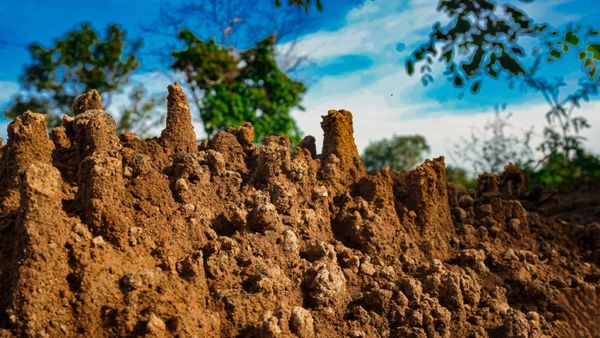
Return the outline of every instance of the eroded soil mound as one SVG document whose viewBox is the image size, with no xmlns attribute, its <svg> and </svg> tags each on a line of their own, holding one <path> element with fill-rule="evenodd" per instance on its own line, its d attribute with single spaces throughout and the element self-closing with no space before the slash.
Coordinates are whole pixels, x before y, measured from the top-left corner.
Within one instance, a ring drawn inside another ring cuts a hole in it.
<svg viewBox="0 0 600 338">
<path fill-rule="evenodd" d="M 197 146 L 186 98 L 177 84 L 169 87 L 167 126 L 159 138 L 140 140 L 132 132 L 116 137 L 114 120 L 103 111 L 96 91 L 80 97 L 73 106 L 74 118 L 65 117 L 62 125 L 47 135 L 44 115 L 27 112 L 8 126 L 8 143 L 0 152 L 0 335 L 42 337 L 84 336 L 275 337 L 480 337 L 598 336 L 600 329 L 600 225 L 587 218 L 574 224 L 536 212 L 551 200 L 542 192 L 526 194 L 524 176 L 512 166 L 502 176 L 482 175 L 477 191 L 457 191 L 446 183 L 443 158 L 428 161 L 410 172 L 383 171 L 373 176 L 366 175 L 354 144 L 351 113 L 333 110 L 323 117 L 324 145 L 319 155 L 312 137 L 305 138 L 292 155 L 286 137 L 270 137 L 260 146 L 254 145 L 251 124 L 221 133 Z"/>
</svg>

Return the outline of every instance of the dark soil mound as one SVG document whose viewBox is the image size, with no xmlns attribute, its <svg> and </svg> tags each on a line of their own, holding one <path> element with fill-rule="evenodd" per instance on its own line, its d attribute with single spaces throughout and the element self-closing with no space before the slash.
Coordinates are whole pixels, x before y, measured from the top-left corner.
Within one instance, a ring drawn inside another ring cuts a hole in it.
<svg viewBox="0 0 600 338">
<path fill-rule="evenodd" d="M 323 117 L 324 145 L 318 156 L 313 137 L 306 137 L 292 155 L 286 137 L 268 137 L 262 146 L 254 146 L 251 124 L 221 133 L 197 146 L 186 98 L 178 85 L 169 86 L 167 127 L 159 138 L 140 140 L 132 132 L 116 137 L 114 120 L 103 111 L 95 91 L 80 97 L 74 105 L 75 118 L 67 118 L 47 136 L 44 115 L 27 112 L 8 126 L 8 144 L 0 149 L 0 336 L 62 337 L 67 336 L 111 337 L 120 336 L 236 337 L 480 337 L 598 336 L 600 329 L 600 226 L 592 216 L 569 223 L 558 216 L 544 216 L 536 211 L 551 201 L 543 193 L 525 194 L 525 177 L 512 166 L 502 176 L 482 175 L 477 191 L 457 191 L 446 183 L 443 157 L 406 172 L 383 171 L 370 177 L 365 173 L 353 139 L 352 115 L 347 111 L 331 111 Z"/>
</svg>

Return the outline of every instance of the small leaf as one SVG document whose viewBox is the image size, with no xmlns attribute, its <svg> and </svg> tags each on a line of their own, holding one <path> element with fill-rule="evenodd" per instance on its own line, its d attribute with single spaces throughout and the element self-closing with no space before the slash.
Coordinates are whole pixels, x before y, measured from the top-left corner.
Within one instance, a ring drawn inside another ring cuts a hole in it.
<svg viewBox="0 0 600 338">
<path fill-rule="evenodd" d="M 456 75 L 454 78 L 454 85 L 458 87 L 462 86 L 463 84 L 463 80 L 460 76 Z"/>
<path fill-rule="evenodd" d="M 453 53 L 453 49 L 449 49 L 449 50 L 445 52 L 442 56 L 446 62 L 447 63 L 449 63 L 451 61 Z"/>
<path fill-rule="evenodd" d="M 573 32 L 570 31 L 565 34 L 565 40 L 569 43 L 574 46 L 577 46 L 579 43 L 579 37 Z"/>
<path fill-rule="evenodd" d="M 412 75 L 414 72 L 414 64 L 412 60 L 407 60 L 406 65 L 406 71 L 408 75 Z"/>
<path fill-rule="evenodd" d="M 578 59 L 579 61 L 583 60 L 586 56 L 586 53 L 582 51 L 582 53 L 581 51 L 578 55 Z"/>
<path fill-rule="evenodd" d="M 594 59 L 599 60 L 600 60 L 600 44 L 591 44 L 586 47 L 586 50 L 592 52 L 593 56 Z"/>
<path fill-rule="evenodd" d="M 471 87 L 471 92 L 474 94 L 478 93 L 480 89 L 481 81 L 476 81 Z"/>
<path fill-rule="evenodd" d="M 500 64 L 503 68 L 509 72 L 514 75 L 524 74 L 526 72 L 525 71 L 521 64 L 515 59 L 509 55 L 505 53 L 504 53 L 500 56 L 499 60 Z"/>
<path fill-rule="evenodd" d="M 553 58 L 558 59 L 561 57 L 561 52 L 558 50 L 555 49 L 551 51 L 550 54 Z"/>
<path fill-rule="evenodd" d="M 413 54 L 413 55 L 416 61 L 419 61 L 423 59 L 423 54 L 425 53 L 421 50 L 418 51 Z"/>
<path fill-rule="evenodd" d="M 511 46 L 511 51 L 515 54 L 519 56 L 524 56 L 524 52 L 522 48 L 518 46 L 513 46 L 512 48 Z"/>
<path fill-rule="evenodd" d="M 455 25 L 455 29 L 457 33 L 464 33 L 468 32 L 471 27 L 471 23 L 467 20 L 466 21 L 463 17 L 459 17 Z"/>
</svg>

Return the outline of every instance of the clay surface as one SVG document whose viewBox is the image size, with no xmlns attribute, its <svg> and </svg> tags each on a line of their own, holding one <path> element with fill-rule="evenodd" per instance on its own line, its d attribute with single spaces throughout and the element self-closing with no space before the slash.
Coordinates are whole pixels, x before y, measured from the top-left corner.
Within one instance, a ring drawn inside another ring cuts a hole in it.
<svg viewBox="0 0 600 338">
<path fill-rule="evenodd" d="M 293 152 L 286 137 L 268 137 L 260 147 L 252 143 L 254 136 L 251 124 L 219 133 L 210 140 L 197 144 L 185 95 L 177 84 L 169 87 L 167 126 L 159 138 L 140 140 L 133 132 L 116 136 L 114 120 L 103 111 L 98 92 L 87 93 L 74 103 L 75 118 L 64 117 L 63 124 L 47 134 L 44 115 L 27 112 L 8 125 L 8 143 L 0 148 L 0 337 L 138 337 L 546 337 L 597 337 L 600 330 L 600 228 L 597 190 L 591 190 L 581 212 L 579 199 L 568 197 L 566 207 L 545 191 L 525 192 L 525 177 L 512 165 L 502 175 L 481 175 L 477 191 L 458 191 L 446 183 L 444 158 L 429 160 L 410 172 L 383 171 L 371 176 L 365 173 L 353 139 L 352 115 L 345 111 L 330 111 L 323 117 L 324 147 L 318 155 L 313 137 L 306 137 Z"/>
</svg>

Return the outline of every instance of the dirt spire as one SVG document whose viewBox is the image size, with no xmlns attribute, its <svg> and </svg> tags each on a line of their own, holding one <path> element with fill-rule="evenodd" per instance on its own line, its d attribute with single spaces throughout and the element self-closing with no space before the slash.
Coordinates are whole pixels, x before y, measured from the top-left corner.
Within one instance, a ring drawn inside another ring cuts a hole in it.
<svg viewBox="0 0 600 338">
<path fill-rule="evenodd" d="M 115 133 L 116 125 L 111 116 L 102 110 L 93 110 L 89 109 L 75 117 L 74 126 L 75 142 L 77 146 L 81 160 L 78 167 L 79 176 L 77 198 L 82 207 L 82 218 L 91 228 L 95 235 L 101 235 L 113 243 L 118 243 L 124 231 L 128 228 L 131 218 L 130 211 L 122 208 L 122 200 L 125 195 L 125 182 L 123 177 L 122 150 L 122 146 Z"/>
<path fill-rule="evenodd" d="M 103 110 L 102 103 L 102 99 L 100 95 L 97 90 L 93 89 L 86 93 L 79 96 L 75 99 L 72 105 L 72 111 L 75 116 L 83 113 L 88 110 Z"/>
<path fill-rule="evenodd" d="M 186 96 L 182 89 L 177 82 L 168 86 L 168 102 L 167 125 L 161 134 L 161 141 L 165 147 L 169 148 L 175 152 L 181 151 L 188 152 L 193 152 L 197 150 L 197 146 L 196 135 L 193 128 L 190 110 Z"/>
<path fill-rule="evenodd" d="M 70 294 L 68 283 L 64 276 L 68 275 L 69 269 L 67 253 L 63 250 L 71 229 L 64 221 L 65 217 L 62 207 L 62 182 L 60 172 L 49 163 L 33 162 L 22 173 L 22 181 L 20 186 L 21 204 L 16 230 L 24 239 L 14 246 L 16 252 L 12 259 L 25 259 L 29 262 L 19 268 L 19 274 L 28 278 L 9 280 L 16 292 L 11 299 L 7 314 L 25 319 L 15 326 L 15 331 L 24 336 L 34 336 L 44 331 L 48 336 L 65 336 L 57 322 L 69 322 L 69 305 L 62 301 L 64 296 Z M 48 304 L 58 305 L 61 309 L 55 312 Z M 36 289 L 36 293 L 24 291 Z M 51 256 L 52 264 L 48 263 Z"/>
<path fill-rule="evenodd" d="M 8 160 L 13 162 L 15 166 L 18 170 L 22 170 L 29 166 L 29 164 L 35 161 L 50 163 L 54 147 L 48 136 L 46 128 L 46 115 L 28 111 L 17 117 L 8 127 L 8 142 L 9 156 Z"/>
<path fill-rule="evenodd" d="M 448 201 L 448 194 L 445 167 L 444 156 L 432 160 L 428 160 L 405 174 L 406 178 L 400 184 L 400 194 L 404 196 L 404 203 L 415 215 L 414 220 L 421 238 L 424 239 L 422 249 L 430 258 L 447 259 L 451 250 L 449 243 L 454 234 L 454 228 L 451 217 Z"/>
<path fill-rule="evenodd" d="M 43 114 L 34 113 L 30 111 L 26 111 L 9 124 L 7 129 L 8 137 L 7 145 L 1 148 L 3 153 L 0 158 L 0 231 L 9 226 L 7 223 L 2 224 L 1 220 L 5 215 L 9 215 L 19 210 L 20 200 L 19 188 L 22 178 L 20 174 L 33 163 L 41 163 L 50 164 L 52 160 L 52 155 L 54 146 L 48 137 L 46 126 L 46 116 Z"/>
<path fill-rule="evenodd" d="M 326 160 L 332 153 L 339 158 L 344 171 L 352 177 L 355 181 L 359 178 L 365 175 L 365 170 L 357 149 L 353 136 L 354 130 L 353 131 L 352 115 L 349 111 L 341 110 L 330 110 L 326 116 L 322 116 L 323 120 L 321 126 L 324 132 L 324 137 L 322 154 L 322 158 Z"/>
</svg>

